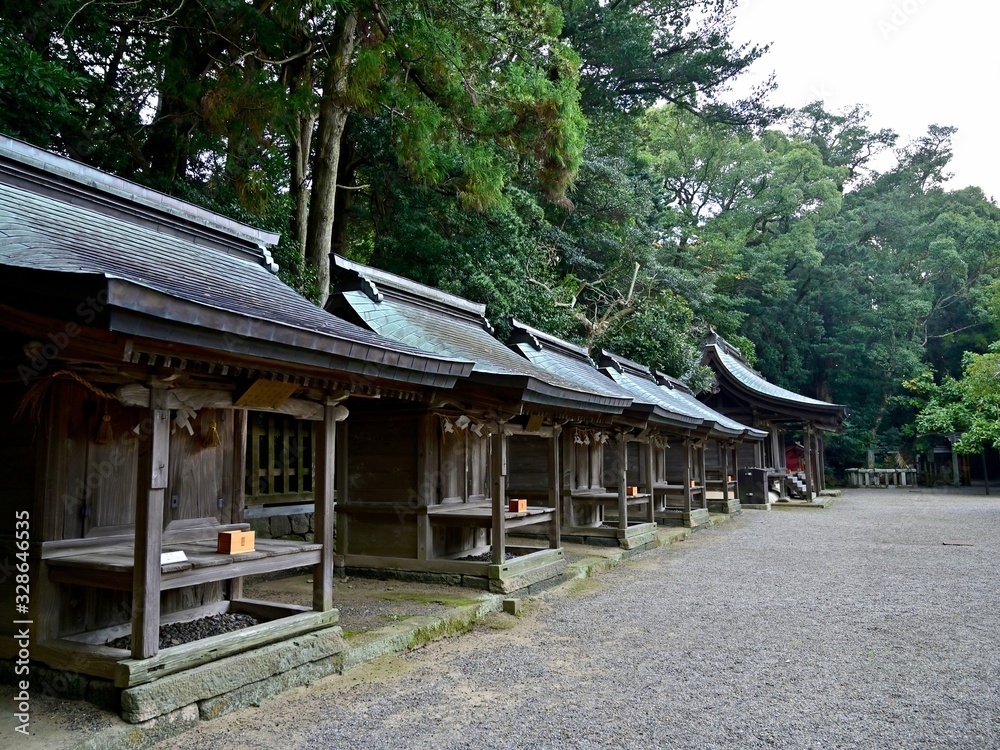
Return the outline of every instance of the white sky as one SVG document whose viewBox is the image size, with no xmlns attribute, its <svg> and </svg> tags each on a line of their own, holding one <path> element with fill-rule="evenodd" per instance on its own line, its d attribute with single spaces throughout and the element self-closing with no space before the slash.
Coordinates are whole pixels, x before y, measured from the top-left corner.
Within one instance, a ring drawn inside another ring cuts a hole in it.
<svg viewBox="0 0 1000 750">
<path fill-rule="evenodd" d="M 870 126 L 874 129 L 888 127 L 900 134 L 899 146 L 923 134 L 929 124 L 950 125 L 959 128 L 953 139 L 954 156 L 949 169 L 955 175 L 947 187 L 954 189 L 973 184 L 1000 201 L 1000 69 L 1000 3 L 989 0 L 739 0 L 732 42 L 771 43 L 771 48 L 746 76 L 749 81 L 760 81 L 773 71 L 779 86 L 770 101 L 795 108 L 817 99 L 825 100 L 827 111 L 839 111 L 860 102 L 871 112 Z"/>
</svg>

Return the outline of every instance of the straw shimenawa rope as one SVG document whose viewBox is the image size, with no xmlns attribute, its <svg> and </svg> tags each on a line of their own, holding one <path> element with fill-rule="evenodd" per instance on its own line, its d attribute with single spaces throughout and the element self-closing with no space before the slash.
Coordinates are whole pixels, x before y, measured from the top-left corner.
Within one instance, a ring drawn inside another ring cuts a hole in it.
<svg viewBox="0 0 1000 750">
<path fill-rule="evenodd" d="M 41 414 L 41 409 L 44 398 L 52 383 L 58 378 L 69 378 L 79 383 L 93 393 L 105 399 L 112 400 L 117 400 L 117 396 L 111 392 L 105 391 L 74 372 L 67 370 L 60 370 L 53 373 L 48 377 L 34 384 L 28 391 L 22 399 L 15 414 L 15 418 L 19 418 L 26 413 L 34 421 L 39 421 Z"/>
</svg>

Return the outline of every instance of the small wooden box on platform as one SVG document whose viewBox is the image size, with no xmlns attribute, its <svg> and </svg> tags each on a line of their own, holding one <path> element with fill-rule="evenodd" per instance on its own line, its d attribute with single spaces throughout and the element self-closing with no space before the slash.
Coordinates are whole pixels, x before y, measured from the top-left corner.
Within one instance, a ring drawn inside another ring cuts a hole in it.
<svg viewBox="0 0 1000 750">
<path fill-rule="evenodd" d="M 255 532 L 251 530 L 249 531 L 231 531 L 219 532 L 218 537 L 218 541 L 217 552 L 221 554 L 235 554 L 254 551 L 255 547 Z"/>
<path fill-rule="evenodd" d="M 627 486 L 626 492 L 627 496 L 636 496 L 639 494 L 639 490 L 638 486 Z"/>
<path fill-rule="evenodd" d="M 527 499 L 510 499 L 508 508 L 509 512 L 523 512 L 527 511 Z"/>
</svg>

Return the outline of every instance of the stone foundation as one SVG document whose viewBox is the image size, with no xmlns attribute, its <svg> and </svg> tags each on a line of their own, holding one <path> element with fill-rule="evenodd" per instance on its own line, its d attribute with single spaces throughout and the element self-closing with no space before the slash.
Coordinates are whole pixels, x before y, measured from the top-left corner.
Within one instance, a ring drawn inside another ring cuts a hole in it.
<svg viewBox="0 0 1000 750">
<path fill-rule="evenodd" d="M 313 542 L 315 529 L 315 513 L 297 513 L 289 515 L 274 515 L 257 518 L 251 518 L 247 520 L 258 538 L 283 539 L 297 541 Z"/>
</svg>

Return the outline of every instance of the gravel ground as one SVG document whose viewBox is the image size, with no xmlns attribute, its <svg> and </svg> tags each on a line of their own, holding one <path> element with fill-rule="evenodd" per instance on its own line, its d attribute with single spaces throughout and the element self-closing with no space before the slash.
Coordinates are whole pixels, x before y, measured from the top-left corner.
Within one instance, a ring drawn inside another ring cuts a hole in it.
<svg viewBox="0 0 1000 750">
<path fill-rule="evenodd" d="M 649 553 L 594 580 L 577 582 L 546 594 L 510 629 L 481 627 L 467 636 L 440 641 L 407 655 L 387 658 L 283 695 L 261 707 L 225 716 L 158 747 L 200 750 L 207 747 L 284 748 L 684 748 L 698 749 L 803 748 L 1000 748 L 1000 608 L 997 601 L 1000 560 L 1000 498 L 949 491 L 849 491 L 829 509 L 747 512 L 730 524 L 700 532 L 686 543 Z"/>
</svg>

